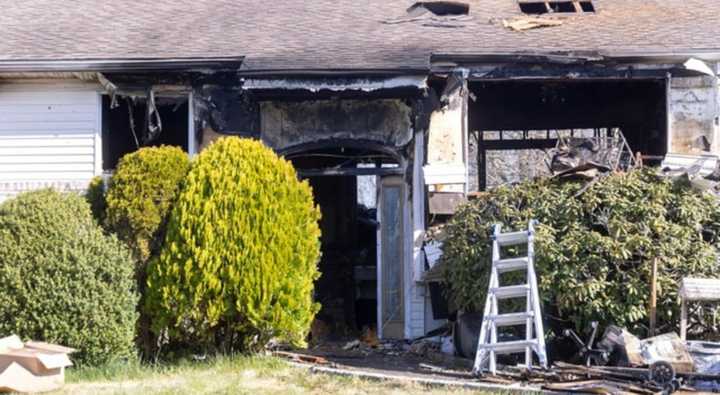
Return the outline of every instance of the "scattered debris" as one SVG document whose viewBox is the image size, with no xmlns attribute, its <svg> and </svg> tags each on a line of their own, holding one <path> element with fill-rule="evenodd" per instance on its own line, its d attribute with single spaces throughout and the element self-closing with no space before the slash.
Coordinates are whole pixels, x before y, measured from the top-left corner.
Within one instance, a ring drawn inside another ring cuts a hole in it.
<svg viewBox="0 0 720 395">
<path fill-rule="evenodd" d="M 317 373 L 330 374 L 372 380 L 407 382 L 428 386 L 454 387 L 477 390 L 517 390 L 522 391 L 529 390 L 533 391 L 538 389 L 530 387 L 518 382 L 506 382 L 509 384 L 498 384 L 478 382 L 477 380 L 471 380 L 430 378 L 397 374 L 391 374 L 355 369 L 348 369 L 314 366 L 310 370 Z"/>
<path fill-rule="evenodd" d="M 375 348 L 379 347 L 381 343 L 380 342 L 374 329 L 369 327 L 364 330 L 364 331 L 360 339 L 362 342 L 371 347 Z"/>
<path fill-rule="evenodd" d="M 291 352 L 279 351 L 273 351 L 272 354 L 274 356 L 281 357 L 292 361 L 299 362 L 304 362 L 316 364 L 320 364 L 324 365 L 329 363 L 325 358 L 318 356 L 309 355 Z"/>
<path fill-rule="evenodd" d="M 709 301 L 720 302 L 720 279 L 683 278 L 682 285 L 679 293 L 681 300 L 681 311 L 680 336 L 683 341 L 686 340 L 688 324 L 688 302 Z"/>
<path fill-rule="evenodd" d="M 509 19 L 504 19 L 502 22 L 504 27 L 516 31 L 522 31 L 539 28 L 548 27 L 559 26 L 563 24 L 563 20 L 556 19 L 537 17 L 519 16 Z"/>
<path fill-rule="evenodd" d="M 705 342 L 699 341 L 689 341 L 687 344 L 688 351 L 692 357 L 695 365 L 695 370 L 697 373 L 713 375 L 720 375 L 720 343 Z"/>
<path fill-rule="evenodd" d="M 579 358 L 585 361 L 586 366 L 601 365 L 599 366 L 606 365 L 609 361 L 610 352 L 608 350 L 594 347 L 595 340 L 598 329 L 598 322 L 594 320 L 591 324 L 593 329 L 591 335 L 586 343 L 583 343 L 577 334 L 571 329 L 566 329 L 563 334 L 575 342 L 579 349 L 577 354 Z"/>
<path fill-rule="evenodd" d="M 640 357 L 644 365 L 652 365 L 657 362 L 665 362 L 670 364 L 676 372 L 685 373 L 689 373 L 694 371 L 694 364 L 685 344 L 676 333 L 669 333 L 645 339 L 639 342 L 639 349 Z"/>
<path fill-rule="evenodd" d="M 67 355 L 76 351 L 73 349 L 53 344 L 31 341 L 23 343 L 18 336 L 11 336 L 0 339 L 0 392 L 44 392 L 59 389 L 64 383 L 64 369 L 73 364 Z"/>
<path fill-rule="evenodd" d="M 590 180 L 597 179 L 600 174 L 606 174 L 612 171 L 626 171 L 636 166 L 636 159 L 621 130 L 617 128 L 595 130 L 595 136 L 587 138 L 572 137 L 566 138 L 559 136 L 557 145 L 550 153 L 550 170 L 557 177 L 578 177 Z"/>
<path fill-rule="evenodd" d="M 355 340 L 348 342 L 342 349 L 346 351 L 355 349 L 360 348 L 361 344 L 360 340 Z"/>
<path fill-rule="evenodd" d="M 665 165 L 662 169 L 658 171 L 658 175 L 671 179 L 675 182 L 688 184 L 694 189 L 699 192 L 708 192 L 720 198 L 720 161 L 715 157 L 709 157 L 705 156 L 698 159 L 688 166 L 673 166 Z M 711 166 L 711 162 L 715 162 L 715 166 L 713 170 L 709 172 L 707 165 Z"/>
</svg>

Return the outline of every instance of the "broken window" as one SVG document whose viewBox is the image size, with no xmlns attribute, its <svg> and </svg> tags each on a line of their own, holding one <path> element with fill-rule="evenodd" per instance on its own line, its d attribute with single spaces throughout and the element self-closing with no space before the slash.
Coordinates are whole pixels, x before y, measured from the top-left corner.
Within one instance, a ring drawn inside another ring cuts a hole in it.
<svg viewBox="0 0 720 395">
<path fill-rule="evenodd" d="M 532 14 L 561 13 L 591 13 L 596 12 L 592 1 L 537 1 L 519 0 L 519 6 L 521 11 L 526 14 Z"/>
</svg>

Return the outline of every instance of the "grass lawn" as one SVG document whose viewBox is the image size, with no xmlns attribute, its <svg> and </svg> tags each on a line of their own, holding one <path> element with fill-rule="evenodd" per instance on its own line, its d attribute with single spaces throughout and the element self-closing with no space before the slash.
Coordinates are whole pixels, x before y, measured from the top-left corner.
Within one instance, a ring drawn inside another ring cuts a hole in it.
<svg viewBox="0 0 720 395">
<path fill-rule="evenodd" d="M 270 357 L 256 356 L 237 356 L 233 357 L 221 357 L 199 362 L 182 362 L 168 365 L 146 366 L 137 364 L 112 366 L 102 368 L 68 369 L 66 383 L 62 390 L 52 394 L 227 394 L 412 394 L 420 392 L 431 394 L 465 394 L 478 393 L 467 390 L 432 387 L 406 383 L 381 382 L 311 373 L 306 369 L 294 367 L 282 360 Z"/>
</svg>

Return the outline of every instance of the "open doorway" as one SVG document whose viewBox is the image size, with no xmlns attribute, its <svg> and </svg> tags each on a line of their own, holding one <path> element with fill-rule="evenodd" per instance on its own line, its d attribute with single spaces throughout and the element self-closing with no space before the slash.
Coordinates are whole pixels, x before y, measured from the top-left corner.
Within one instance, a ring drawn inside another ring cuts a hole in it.
<svg viewBox="0 0 720 395">
<path fill-rule="evenodd" d="M 321 245 L 322 255 L 319 267 L 321 274 L 315 285 L 315 299 L 322 307 L 316 318 L 316 327 L 326 328 L 326 340 L 340 340 L 344 338 L 354 338 L 360 334 L 372 333 L 386 337 L 401 337 L 404 329 L 402 290 L 403 256 L 403 202 L 404 184 L 397 182 L 401 170 L 398 161 L 391 153 L 371 149 L 343 146 L 325 148 L 314 148 L 286 154 L 298 171 L 300 177 L 307 180 L 312 186 L 315 202 L 321 209 Z M 378 325 L 380 319 L 384 324 Z"/>
<path fill-rule="evenodd" d="M 667 152 L 668 143 L 667 122 L 666 80 L 662 79 L 607 79 L 603 80 L 530 80 L 474 81 L 468 84 L 474 98 L 468 102 L 468 121 L 470 133 L 470 157 L 473 179 L 471 190 L 482 190 L 503 184 L 518 182 L 546 175 L 547 169 L 545 150 L 555 147 L 559 136 L 589 137 L 607 130 L 620 130 L 625 137 L 631 150 L 642 154 L 650 164 L 659 163 Z"/>
</svg>

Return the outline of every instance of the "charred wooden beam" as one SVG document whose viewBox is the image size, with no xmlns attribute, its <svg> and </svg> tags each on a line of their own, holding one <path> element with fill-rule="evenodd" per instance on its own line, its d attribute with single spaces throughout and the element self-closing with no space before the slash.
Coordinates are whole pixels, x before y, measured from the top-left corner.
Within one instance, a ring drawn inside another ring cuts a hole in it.
<svg viewBox="0 0 720 395">
<path fill-rule="evenodd" d="M 297 170 L 300 177 L 331 176 L 373 176 L 404 175 L 404 170 L 400 167 L 396 167 L 394 168 L 339 168 L 317 169 L 309 169 Z"/>
</svg>

